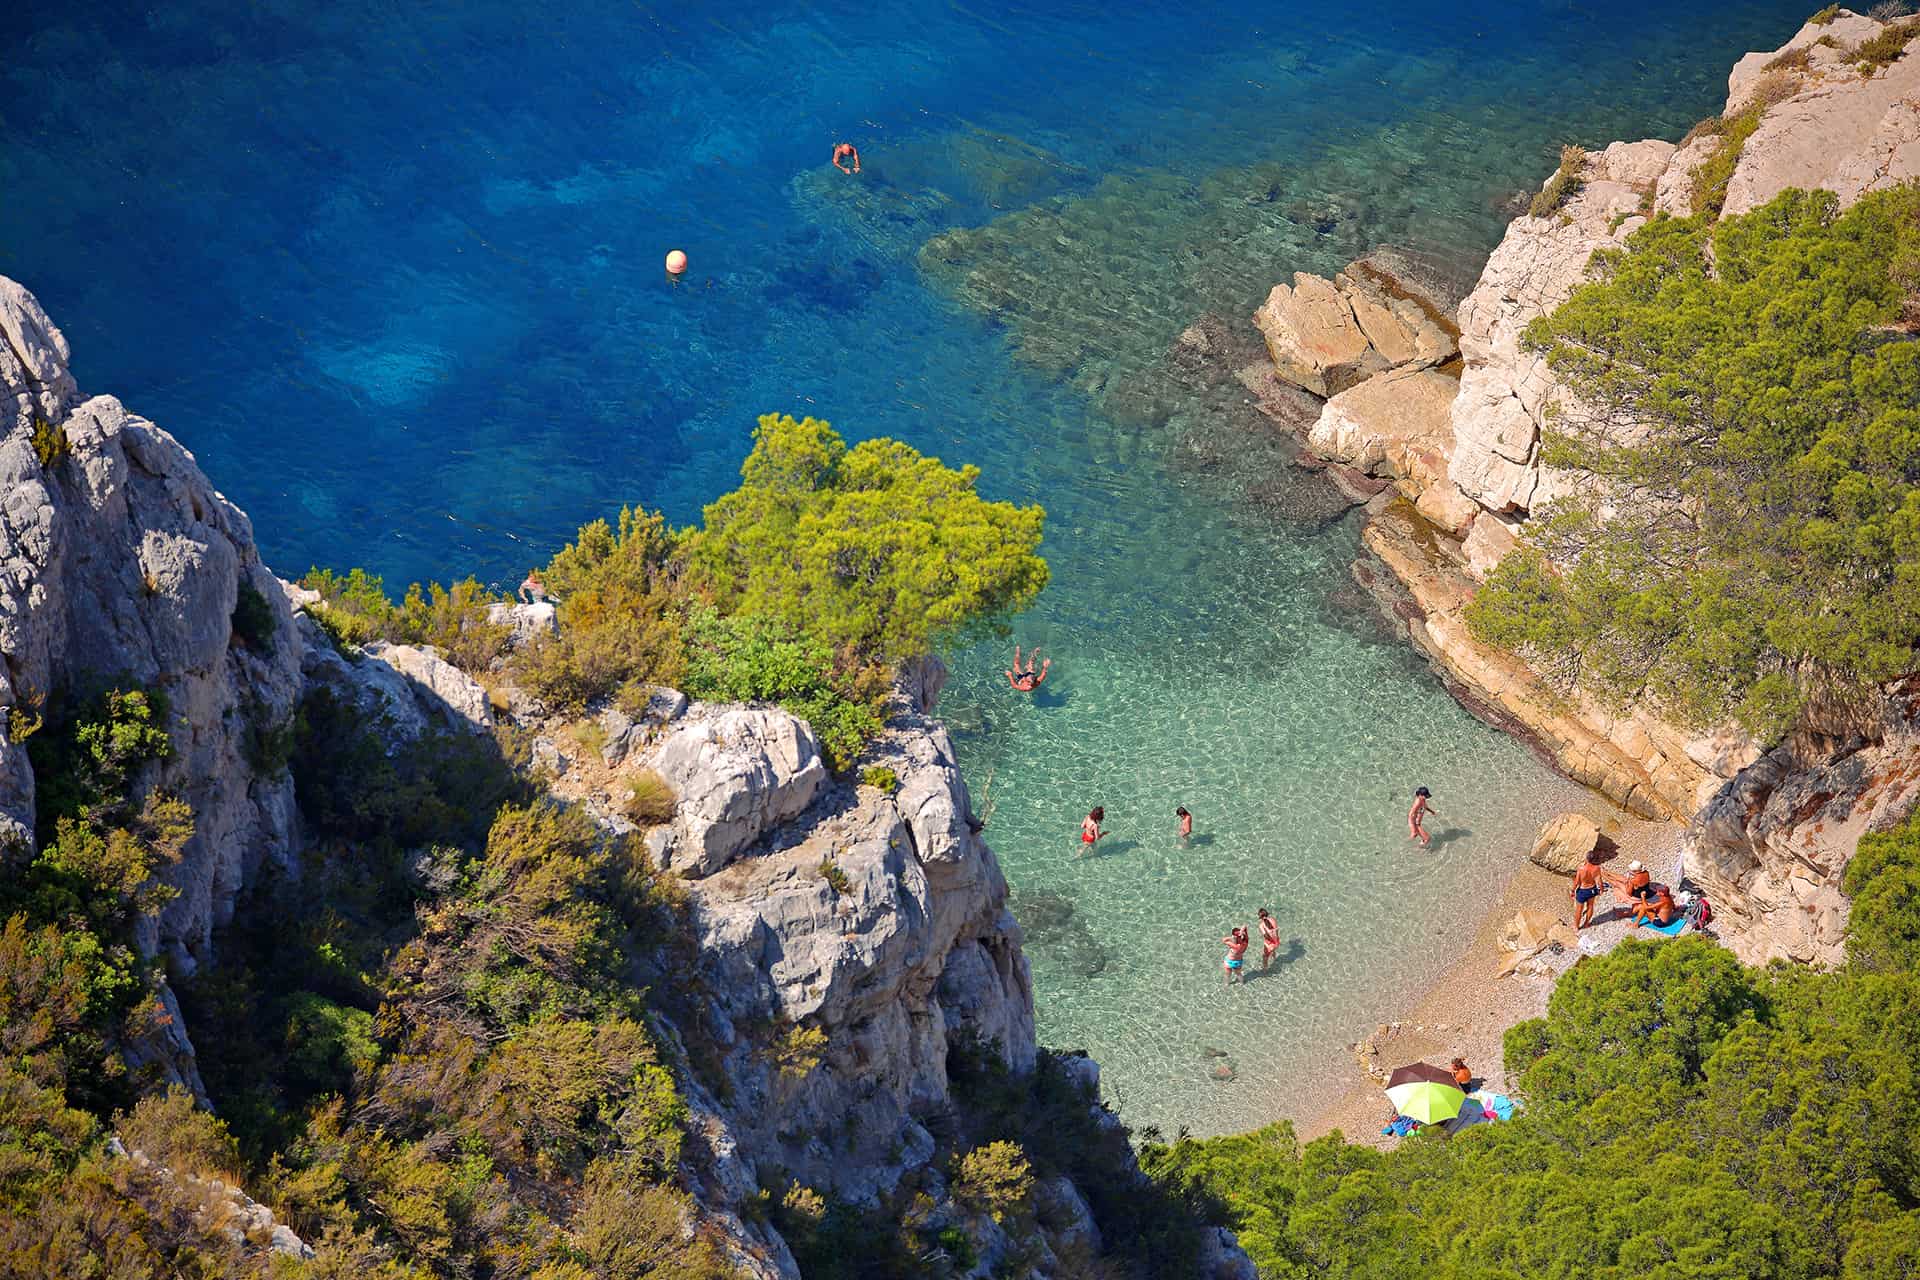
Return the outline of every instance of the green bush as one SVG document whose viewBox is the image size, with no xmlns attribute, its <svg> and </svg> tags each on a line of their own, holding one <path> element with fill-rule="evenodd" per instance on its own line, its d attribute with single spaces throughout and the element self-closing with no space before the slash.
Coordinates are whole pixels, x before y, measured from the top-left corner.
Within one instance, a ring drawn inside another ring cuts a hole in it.
<svg viewBox="0 0 1920 1280">
<path fill-rule="evenodd" d="M 32 446 L 36 457 L 42 469 L 50 469 L 70 454 L 70 443 L 63 426 L 54 424 L 44 417 L 36 413 L 32 421 Z"/>
<path fill-rule="evenodd" d="M 829 1038 L 822 1029 L 795 1024 L 786 1028 L 779 1034 L 769 1055 L 770 1061 L 782 1075 L 792 1079 L 803 1079 L 819 1065 Z"/>
<path fill-rule="evenodd" d="M 1841 6 L 1837 4 L 1829 4 L 1814 13 L 1808 20 L 1809 24 L 1822 26 L 1831 24 L 1839 15 L 1841 11 Z"/>
<path fill-rule="evenodd" d="M 1920 345 L 1880 337 L 1906 301 L 1893 270 L 1920 246 L 1920 192 L 1910 187 L 1870 194 L 1843 214 L 1832 194 L 1790 192 L 1751 214 L 1723 221 L 1658 219 L 1634 233 L 1624 250 L 1596 254 L 1591 281 L 1524 335 L 1573 395 L 1552 418 L 1543 459 L 1586 476 L 1534 524 L 1538 554 L 1522 551 L 1502 562 L 1467 612 L 1475 633 L 1616 705 L 1638 702 L 1685 724 L 1704 725 L 1735 717 L 1764 739 L 1781 733 L 1811 697 L 1858 698 L 1915 666 L 1914 637 L 1920 634 L 1920 525 L 1913 513 L 1920 500 Z M 1631 439 L 1610 431 L 1618 420 L 1639 424 Z"/>
<path fill-rule="evenodd" d="M 1017 1143 L 996 1140 L 974 1149 L 955 1159 L 952 1192 L 956 1200 L 976 1212 L 987 1214 L 996 1224 L 1029 1211 L 1034 1181 L 1031 1167 Z"/>
<path fill-rule="evenodd" d="M 436 647 L 452 665 L 474 674 L 486 673 L 506 650 L 513 628 L 488 621 L 488 609 L 501 599 L 471 577 L 450 585 L 412 583 L 397 606 L 386 596 L 382 579 L 357 568 L 344 575 L 315 567 L 301 581 L 302 586 L 320 593 L 321 601 L 307 611 L 339 647 L 368 644 L 377 641 Z"/>
<path fill-rule="evenodd" d="M 1553 214 L 1569 199 L 1580 190 L 1582 184 L 1581 175 L 1587 153 L 1579 146 L 1567 145 L 1562 147 L 1559 164 L 1555 172 L 1532 201 L 1529 208 L 1529 217 L 1544 218 Z"/>
<path fill-rule="evenodd" d="M 1871 71 L 1890 65 L 1902 56 L 1908 44 L 1920 35 L 1920 23 L 1908 22 L 1887 25 L 1878 33 L 1855 47 L 1850 55 L 1864 71 Z"/>
<path fill-rule="evenodd" d="M 836 895 L 844 895 L 851 890 L 851 881 L 846 872 L 828 857 L 819 864 L 818 873 Z"/>
<path fill-rule="evenodd" d="M 892 795 L 899 788 L 899 779 L 895 771 L 890 766 L 871 766 L 861 771 L 861 782 L 865 785 L 874 787 L 888 795 Z"/>
<path fill-rule="evenodd" d="M 248 649 L 270 656 L 273 652 L 273 639 L 277 625 L 272 603 L 248 581 L 243 580 L 239 583 L 235 608 L 231 617 L 232 632 Z"/>
<path fill-rule="evenodd" d="M 1721 143 L 1692 173 L 1692 212 L 1716 218 L 1723 209 L 1727 189 L 1747 141 L 1757 129 L 1764 110 L 1755 104 L 1722 121 L 1718 133 Z"/>
<path fill-rule="evenodd" d="M 709 608 L 693 613 L 686 627 L 684 689 L 691 697 L 717 702 L 748 701 L 775 702 L 810 723 L 829 766 L 839 773 L 850 769 L 882 724 L 887 678 L 884 668 L 838 658 L 825 642 L 779 621 L 748 616 L 722 617 Z"/>
<path fill-rule="evenodd" d="M 1035 553 L 1045 519 L 1042 509 L 985 501 L 974 490 L 978 468 L 951 469 L 895 441 L 875 438 L 851 448 L 824 422 L 770 414 L 759 419 L 753 450 L 742 466 L 742 486 L 705 508 L 705 527 L 687 538 L 688 571 L 725 611 L 770 619 L 866 659 L 905 659 L 920 655 L 987 618 L 1023 609 L 1047 582 L 1046 563 Z"/>
</svg>

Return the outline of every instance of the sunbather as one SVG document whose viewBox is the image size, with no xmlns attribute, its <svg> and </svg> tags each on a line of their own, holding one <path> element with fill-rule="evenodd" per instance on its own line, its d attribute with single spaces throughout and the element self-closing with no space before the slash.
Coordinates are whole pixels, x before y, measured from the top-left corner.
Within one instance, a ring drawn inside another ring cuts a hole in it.
<svg viewBox="0 0 1920 1280">
<path fill-rule="evenodd" d="M 1667 885 L 1660 885 L 1655 888 L 1652 898 L 1635 903 L 1629 924 L 1638 929 L 1643 921 L 1651 920 L 1660 925 L 1670 924 L 1676 917 L 1679 909 Z"/>
</svg>

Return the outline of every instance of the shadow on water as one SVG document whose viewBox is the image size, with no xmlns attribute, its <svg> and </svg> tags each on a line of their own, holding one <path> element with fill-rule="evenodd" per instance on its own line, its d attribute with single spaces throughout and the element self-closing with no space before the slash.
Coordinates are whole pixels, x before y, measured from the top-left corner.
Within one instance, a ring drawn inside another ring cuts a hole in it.
<svg viewBox="0 0 1920 1280">
<path fill-rule="evenodd" d="M 1070 691 L 1059 686 L 1050 684 L 1044 684 L 1032 694 L 1032 702 L 1037 708 L 1056 709 L 1067 705 L 1072 696 Z"/>
<path fill-rule="evenodd" d="M 1187 847 L 1205 847 L 1216 843 L 1216 836 L 1211 833 L 1202 833 L 1190 837 L 1184 842 Z"/>
<path fill-rule="evenodd" d="M 1288 940 L 1284 949 L 1276 953 L 1266 968 L 1252 968 L 1247 971 L 1246 981 L 1250 982 L 1271 976 L 1278 976 L 1280 970 L 1302 958 L 1307 950 L 1304 940 L 1296 937 Z"/>
<path fill-rule="evenodd" d="M 1454 827 L 1437 833 L 1432 838 L 1428 846 L 1428 851 L 1437 850 L 1460 839 L 1470 837 L 1473 833 L 1471 829 Z"/>
<path fill-rule="evenodd" d="M 1115 857 L 1132 851 L 1140 847 L 1140 841 L 1136 839 L 1120 840 L 1103 839 L 1096 848 L 1098 857 Z"/>
</svg>

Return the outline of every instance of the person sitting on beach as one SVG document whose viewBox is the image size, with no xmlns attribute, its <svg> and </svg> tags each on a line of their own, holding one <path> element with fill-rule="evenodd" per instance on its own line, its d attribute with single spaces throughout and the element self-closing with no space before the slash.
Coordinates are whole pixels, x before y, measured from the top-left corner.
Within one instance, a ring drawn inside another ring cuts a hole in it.
<svg viewBox="0 0 1920 1280">
<path fill-rule="evenodd" d="M 1450 1067 L 1454 1079 L 1457 1085 L 1463 1092 L 1470 1091 L 1473 1078 L 1472 1072 L 1462 1058 L 1457 1056 L 1452 1059 Z"/>
<path fill-rule="evenodd" d="M 1424 848 L 1430 845 L 1430 837 L 1424 830 L 1422 824 L 1425 815 L 1436 811 L 1431 804 L 1431 792 L 1426 786 L 1416 788 L 1414 802 L 1408 816 L 1410 831 L 1410 838 L 1417 840 Z"/>
<path fill-rule="evenodd" d="M 1636 929 L 1645 921 L 1651 919 L 1662 926 L 1671 923 L 1678 911 L 1678 907 L 1668 887 L 1664 884 L 1656 887 L 1652 896 L 1635 904 L 1629 924 Z"/>
<path fill-rule="evenodd" d="M 1250 944 L 1250 933 L 1244 926 L 1234 926 L 1222 940 L 1227 949 L 1224 963 L 1225 985 L 1231 985 L 1241 973 L 1244 955 Z M 1245 981 L 1242 975 L 1239 980 Z"/>
<path fill-rule="evenodd" d="M 1012 669 L 1005 672 L 1011 686 L 1017 691 L 1030 692 L 1036 689 L 1044 680 L 1050 667 L 1050 659 L 1042 660 L 1036 670 L 1035 661 L 1039 656 L 1037 646 L 1028 653 L 1024 669 L 1022 663 L 1020 647 L 1016 644 Z"/>
<path fill-rule="evenodd" d="M 547 592 L 538 569 L 530 569 L 527 576 L 518 587 L 518 598 L 522 604 L 535 604 L 551 602 L 551 598 Z"/>
<path fill-rule="evenodd" d="M 1277 923 L 1265 907 L 1258 909 L 1258 923 L 1262 934 L 1263 944 L 1263 952 L 1261 962 L 1261 971 L 1266 971 L 1273 957 L 1279 949 L 1280 939 Z"/>
<path fill-rule="evenodd" d="M 832 162 L 835 167 L 846 174 L 858 174 L 860 170 L 860 159 L 857 149 L 849 142 L 842 141 L 836 144 L 832 153 Z M 847 159 L 851 159 L 851 167 L 842 161 Z"/>
<path fill-rule="evenodd" d="M 1191 838 L 1193 822 L 1192 814 L 1183 806 L 1177 806 L 1176 815 L 1179 820 L 1179 836 L 1183 841 Z"/>
<path fill-rule="evenodd" d="M 1629 863 L 1627 876 L 1602 875 L 1623 903 L 1630 904 L 1636 899 L 1644 900 L 1652 895 L 1651 874 L 1640 861 L 1634 860 Z"/>
<path fill-rule="evenodd" d="M 1592 922 L 1595 911 L 1595 901 L 1601 891 L 1603 872 L 1590 853 L 1574 874 L 1571 895 L 1575 903 L 1574 914 L 1574 926 L 1577 931 Z"/>
<path fill-rule="evenodd" d="M 1105 834 L 1101 827 L 1104 820 L 1104 806 L 1095 806 L 1082 821 L 1081 840 L 1084 846 L 1083 853 L 1092 848 Z"/>
</svg>

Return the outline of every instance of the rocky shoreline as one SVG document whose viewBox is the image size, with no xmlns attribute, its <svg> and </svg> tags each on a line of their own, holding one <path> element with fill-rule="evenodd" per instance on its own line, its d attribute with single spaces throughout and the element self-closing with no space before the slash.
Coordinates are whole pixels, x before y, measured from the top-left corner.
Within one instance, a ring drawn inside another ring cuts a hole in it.
<svg viewBox="0 0 1920 1280">
<path fill-rule="evenodd" d="M 1479 584 L 1529 533 L 1530 522 L 1575 480 L 1542 460 L 1542 435 L 1560 392 L 1549 369 L 1519 340 L 1526 325 L 1570 296 L 1595 251 L 1620 245 L 1655 213 L 1692 214 L 1698 169 L 1721 145 L 1717 130 L 1699 129 L 1684 142 L 1614 142 L 1597 152 L 1573 148 L 1531 212 L 1515 219 L 1465 298 L 1453 299 L 1382 269 L 1378 253 L 1327 280 L 1301 273 L 1277 286 L 1253 318 L 1272 356 L 1267 375 L 1321 402 L 1310 423 L 1296 410 L 1269 416 L 1301 437 L 1306 464 L 1324 468 L 1350 499 L 1367 504 L 1364 559 L 1354 574 L 1463 704 L 1490 723 L 1522 738 L 1564 772 L 1638 817 L 1685 824 L 1683 871 L 1721 906 L 1727 943 L 1747 962 L 1837 960 L 1847 911 L 1838 881 L 1860 833 L 1894 825 L 1920 800 L 1920 700 L 1909 686 L 1889 690 L 1880 714 L 1860 721 L 1808 722 L 1782 743 L 1759 744 L 1731 726 L 1696 733 L 1637 708 L 1616 713 L 1579 686 L 1564 688 L 1470 635 L 1464 613 Z M 1757 125 L 1734 157 L 1722 216 L 1753 210 L 1790 186 L 1831 188 L 1844 201 L 1920 176 L 1920 56 L 1909 53 L 1878 69 L 1845 54 L 1888 24 L 1841 9 L 1806 24 L 1779 50 L 1746 54 L 1730 73 L 1725 118 L 1757 112 Z"/>
</svg>

